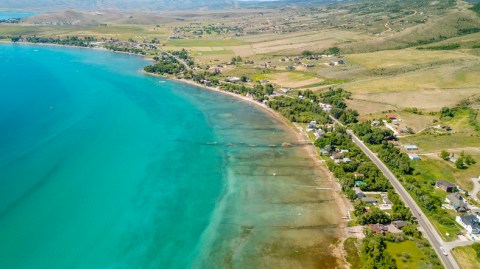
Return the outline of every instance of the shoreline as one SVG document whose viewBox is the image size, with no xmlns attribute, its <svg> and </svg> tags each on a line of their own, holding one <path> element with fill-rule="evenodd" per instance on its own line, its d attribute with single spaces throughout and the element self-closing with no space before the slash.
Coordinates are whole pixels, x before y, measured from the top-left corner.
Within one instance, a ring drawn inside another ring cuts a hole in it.
<svg viewBox="0 0 480 269">
<path fill-rule="evenodd" d="M 338 241 L 332 248 L 332 255 L 339 261 L 341 268 L 349 268 L 348 264 L 345 259 L 345 254 L 343 248 L 343 243 L 347 236 L 347 220 L 342 217 L 353 207 L 344 195 L 342 195 L 340 186 L 322 160 L 320 160 L 315 147 L 312 143 L 307 143 L 303 147 L 310 159 L 314 162 L 315 166 L 325 178 L 332 188 L 332 196 L 336 209 L 342 213 L 338 214 L 338 228 L 336 233 Z M 166 77 L 161 75 L 149 73 L 142 70 L 140 71 L 146 75 L 174 81 L 198 88 L 202 90 L 208 90 L 230 96 L 233 98 L 252 104 L 261 109 L 278 122 L 285 126 L 288 131 L 292 134 L 297 142 L 301 142 L 310 141 L 306 134 L 297 128 L 289 121 L 277 112 L 265 105 L 252 99 L 249 97 L 230 92 L 224 91 L 218 88 L 206 86 L 187 79 L 181 79 Z M 133 55 L 142 57 L 145 61 L 152 61 L 152 59 L 148 59 L 145 55 L 141 55 L 133 53 L 113 51 L 104 48 L 96 47 L 81 47 L 64 45 L 39 43 L 19 42 L 15 43 L 11 42 L 4 42 L 4 43 L 13 45 L 17 44 L 21 45 L 44 46 L 48 46 L 69 48 L 90 49 L 101 51 L 125 54 Z"/>
<path fill-rule="evenodd" d="M 346 254 L 343 248 L 343 242 L 348 238 L 347 233 L 347 225 L 348 221 L 342 217 L 352 210 L 353 210 L 353 206 L 347 198 L 342 195 L 340 184 L 335 180 L 331 171 L 326 166 L 322 160 L 320 160 L 315 147 L 312 142 L 303 146 L 305 151 L 315 164 L 315 166 L 326 178 L 333 190 L 333 195 L 332 196 L 336 207 L 342 213 L 338 216 L 339 222 L 337 234 L 338 242 L 332 250 L 332 254 L 348 269 L 348 264 L 345 259 Z M 310 141 L 304 132 L 300 131 L 285 118 L 274 110 L 265 105 L 246 96 L 243 96 L 235 93 L 224 91 L 218 88 L 206 86 L 187 79 L 170 78 L 160 75 L 149 73 L 142 70 L 142 73 L 151 76 L 170 80 L 196 87 L 203 90 L 207 90 L 227 95 L 239 100 L 252 104 L 261 109 L 280 123 L 292 134 L 298 142 Z"/>
</svg>

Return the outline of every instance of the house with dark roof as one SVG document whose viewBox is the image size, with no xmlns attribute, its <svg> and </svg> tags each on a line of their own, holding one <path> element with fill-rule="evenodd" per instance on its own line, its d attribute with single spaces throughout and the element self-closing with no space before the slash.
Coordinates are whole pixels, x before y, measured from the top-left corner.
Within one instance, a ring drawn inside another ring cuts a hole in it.
<svg viewBox="0 0 480 269">
<path fill-rule="evenodd" d="M 400 229 L 408 224 L 406 223 L 408 222 L 402 221 L 398 221 L 398 220 L 396 221 L 392 221 L 391 224 L 395 227 L 399 229 Z"/>
<path fill-rule="evenodd" d="M 461 193 L 454 193 L 447 195 L 448 196 L 444 199 L 458 212 L 463 212 L 467 211 L 467 206 L 465 202 L 464 203 L 464 198 L 459 194 Z"/>
<path fill-rule="evenodd" d="M 439 181 L 436 181 L 435 187 L 443 190 L 450 193 L 455 191 L 457 188 L 458 187 L 454 184 L 447 181 L 441 180 L 437 180 Z"/>
<path fill-rule="evenodd" d="M 388 227 L 382 224 L 376 223 L 378 224 L 369 224 L 369 226 L 372 230 L 374 232 L 378 234 L 384 234 L 388 233 Z"/>
<path fill-rule="evenodd" d="M 370 204 L 375 204 L 377 203 L 377 199 L 373 197 L 364 197 L 359 199 L 363 200 L 362 201 L 362 202 Z"/>
<path fill-rule="evenodd" d="M 366 197 L 362 190 L 358 187 L 353 188 L 354 192 L 355 190 L 356 196 L 357 198 L 361 198 Z"/>
<path fill-rule="evenodd" d="M 456 219 L 457 223 L 458 223 L 468 231 L 468 233 L 473 234 L 480 234 L 480 223 L 477 217 L 473 215 L 467 215 L 463 216 L 457 216 Z"/>
</svg>

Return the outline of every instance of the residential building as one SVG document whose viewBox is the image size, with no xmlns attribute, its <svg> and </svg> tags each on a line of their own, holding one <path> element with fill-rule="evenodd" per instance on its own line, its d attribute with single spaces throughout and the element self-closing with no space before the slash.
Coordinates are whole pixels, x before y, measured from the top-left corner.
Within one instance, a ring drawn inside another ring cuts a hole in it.
<svg viewBox="0 0 480 269">
<path fill-rule="evenodd" d="M 357 198 L 361 198 L 366 197 L 362 190 L 358 187 L 353 188 L 354 192 L 355 191 Z"/>
<path fill-rule="evenodd" d="M 407 150 L 418 150 L 418 147 L 415 145 L 404 145 L 404 149 Z"/>
<path fill-rule="evenodd" d="M 457 223 L 458 223 L 467 230 L 468 233 L 473 234 L 480 234 L 480 223 L 477 217 L 472 215 L 466 215 L 462 216 L 457 216 L 456 219 Z"/>
<path fill-rule="evenodd" d="M 438 180 L 435 185 L 437 189 L 438 187 L 446 192 L 451 192 L 449 193 L 456 191 L 457 187 L 456 185 L 447 181 L 442 180 Z"/>
<path fill-rule="evenodd" d="M 372 230 L 374 232 L 378 234 L 384 234 L 388 233 L 388 227 L 382 224 L 378 224 L 378 223 L 376 224 L 369 224 L 369 226 Z"/>
<path fill-rule="evenodd" d="M 377 203 L 377 199 L 373 197 L 364 197 L 359 199 L 363 200 L 362 201 L 362 202 L 370 204 L 375 204 Z"/>
<path fill-rule="evenodd" d="M 463 212 L 467 211 L 467 206 L 465 202 L 464 203 L 464 198 L 459 194 L 461 193 L 454 193 L 447 195 L 448 196 L 444 199 L 458 212 Z"/>
</svg>

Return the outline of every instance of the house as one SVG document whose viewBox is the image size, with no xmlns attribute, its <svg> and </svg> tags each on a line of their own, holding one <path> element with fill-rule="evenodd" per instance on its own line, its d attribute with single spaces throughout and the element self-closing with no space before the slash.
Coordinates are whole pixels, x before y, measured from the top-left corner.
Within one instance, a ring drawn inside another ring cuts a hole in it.
<svg viewBox="0 0 480 269">
<path fill-rule="evenodd" d="M 375 204 L 377 203 L 377 199 L 373 197 L 364 197 L 359 199 L 363 200 L 361 201 L 368 204 Z"/>
<path fill-rule="evenodd" d="M 388 227 L 382 224 L 378 224 L 378 223 L 376 224 L 369 224 L 369 226 L 372 230 L 374 232 L 378 234 L 384 234 L 388 233 Z"/>
<path fill-rule="evenodd" d="M 238 77 L 229 77 L 225 80 L 228 82 L 235 83 L 235 82 L 239 82 L 242 80 Z"/>
<path fill-rule="evenodd" d="M 391 225 L 392 224 L 395 227 L 399 229 L 400 229 L 408 224 L 406 223 L 408 222 L 402 221 L 392 221 Z"/>
<path fill-rule="evenodd" d="M 340 152 L 343 153 L 347 153 L 350 151 L 347 149 L 341 149 Z"/>
<path fill-rule="evenodd" d="M 356 173 L 355 172 L 354 177 L 355 179 L 362 178 L 364 178 L 364 174 Z"/>
<path fill-rule="evenodd" d="M 314 135 L 317 139 L 323 136 L 325 133 L 322 129 L 317 129 L 314 133 Z"/>
<path fill-rule="evenodd" d="M 362 190 L 358 187 L 354 187 L 353 190 L 355 191 L 357 199 L 358 198 L 362 198 L 366 197 Z"/>
<path fill-rule="evenodd" d="M 398 118 L 397 115 L 393 114 L 387 114 L 386 117 L 387 119 L 394 120 Z"/>
<path fill-rule="evenodd" d="M 404 149 L 407 150 L 418 150 L 418 147 L 415 145 L 404 145 Z"/>
<path fill-rule="evenodd" d="M 393 205 L 391 201 L 390 201 L 388 197 L 383 197 L 383 204 L 386 205 Z"/>
<path fill-rule="evenodd" d="M 457 223 L 458 223 L 468 231 L 468 233 L 473 234 L 480 234 L 480 223 L 477 217 L 473 215 L 467 215 L 463 216 L 457 216 L 456 219 Z"/>
<path fill-rule="evenodd" d="M 461 193 L 453 193 L 446 196 L 445 201 L 451 205 L 457 212 L 463 212 L 467 211 L 467 206 L 465 202 L 464 203 L 464 198 L 459 194 Z"/>
<path fill-rule="evenodd" d="M 412 160 L 421 160 L 421 158 L 416 154 L 408 154 L 408 157 Z"/>
<path fill-rule="evenodd" d="M 350 158 L 343 158 L 342 162 L 343 160 L 343 162 L 348 164 L 349 162 L 350 164 L 351 160 Z"/>
<path fill-rule="evenodd" d="M 323 108 L 321 109 L 325 112 L 328 112 L 332 110 L 332 105 L 323 103 L 322 104 L 320 101 L 319 106 Z"/>
<path fill-rule="evenodd" d="M 340 152 L 336 152 L 338 153 L 335 153 L 331 155 L 331 159 L 335 160 L 336 159 L 342 159 L 344 158 L 344 154 Z"/>
<path fill-rule="evenodd" d="M 437 188 L 439 188 L 445 191 L 446 192 L 450 192 L 450 193 L 455 191 L 457 187 L 456 185 L 451 183 L 447 181 L 441 180 L 437 180 L 435 186 Z"/>
</svg>

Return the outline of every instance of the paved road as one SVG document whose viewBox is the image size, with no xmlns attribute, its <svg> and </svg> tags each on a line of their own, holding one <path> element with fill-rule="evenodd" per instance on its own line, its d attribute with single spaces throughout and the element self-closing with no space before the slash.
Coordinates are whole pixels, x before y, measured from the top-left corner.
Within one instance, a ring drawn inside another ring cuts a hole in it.
<svg viewBox="0 0 480 269">
<path fill-rule="evenodd" d="M 412 213 L 416 218 L 423 232 L 423 234 L 430 242 L 444 266 L 448 269 L 459 269 L 459 267 L 454 259 L 451 255 L 445 256 L 440 249 L 444 244 L 444 243 L 440 236 L 428 219 L 422 212 L 420 208 L 394 175 L 382 161 L 355 135 L 352 130 L 347 130 L 347 132 L 352 138 L 353 142 L 357 144 L 362 150 L 382 172 L 392 185 L 397 193 L 408 207 L 411 209 Z M 335 122 L 343 126 L 340 122 L 331 116 L 330 116 Z"/>
<path fill-rule="evenodd" d="M 470 193 L 469 191 L 469 195 L 473 197 L 473 199 L 478 200 L 477 195 L 479 191 L 480 193 L 480 184 L 479 180 L 480 176 L 479 178 L 471 178 L 472 181 L 474 186 L 473 190 Z"/>
</svg>

